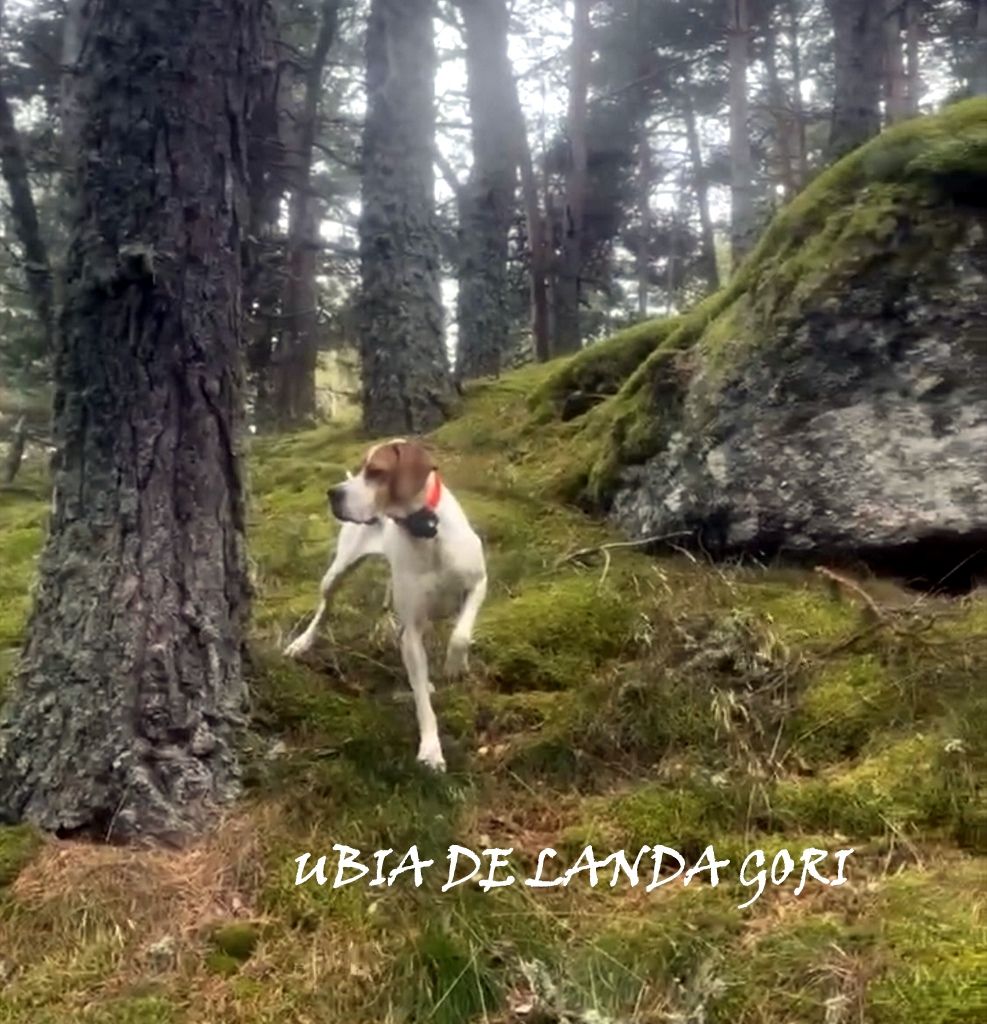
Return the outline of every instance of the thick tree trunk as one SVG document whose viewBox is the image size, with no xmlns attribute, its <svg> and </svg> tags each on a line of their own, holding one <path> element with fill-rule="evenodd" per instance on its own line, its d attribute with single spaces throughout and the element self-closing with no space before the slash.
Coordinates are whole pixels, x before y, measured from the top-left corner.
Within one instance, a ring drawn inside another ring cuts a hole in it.
<svg viewBox="0 0 987 1024">
<path fill-rule="evenodd" d="M 731 183 L 731 247 L 733 268 L 737 267 L 753 246 L 756 232 L 756 216 L 754 196 L 754 172 L 749 133 L 749 106 L 747 90 L 747 75 L 750 56 L 750 26 L 747 0 L 728 0 L 728 34 Z"/>
<path fill-rule="evenodd" d="M 975 8 L 973 62 L 970 83 L 973 95 L 982 96 L 987 96 L 987 0 L 971 0 Z"/>
<path fill-rule="evenodd" d="M 360 334 L 365 428 L 374 435 L 427 432 L 444 420 L 450 411 L 451 383 L 443 335 L 438 236 L 434 206 L 434 78 L 436 62 L 432 25 L 433 0 L 372 0 L 366 43 L 367 111 L 364 128 L 360 244 L 362 284 Z"/>
<path fill-rule="evenodd" d="M 23 251 L 25 276 L 29 295 L 43 332 L 45 353 L 52 351 L 54 308 L 53 280 L 47 247 L 42 237 L 22 146 L 5 90 L 0 82 L 0 169 L 10 197 L 9 212 L 14 231 Z"/>
<path fill-rule="evenodd" d="M 311 422 L 316 415 L 316 392 L 315 379 L 318 355 L 318 293 L 316 281 L 319 249 L 319 205 L 313 192 L 311 179 L 314 145 L 318 126 L 323 75 L 329 51 L 336 34 L 341 0 L 324 0 L 321 10 L 319 32 L 305 72 L 303 104 L 289 162 L 291 186 L 289 217 L 287 272 L 281 306 L 281 328 L 274 354 L 273 404 L 279 429 L 290 430 Z"/>
<path fill-rule="evenodd" d="M 554 288 L 554 312 L 552 352 L 557 355 L 578 351 L 582 344 L 580 317 L 581 283 L 585 210 L 588 175 L 587 110 L 590 65 L 592 50 L 590 35 L 590 0 L 574 0 L 574 9 L 567 118 L 566 123 L 569 151 L 566 178 L 565 207 L 563 212 L 561 249 Z"/>
<path fill-rule="evenodd" d="M 685 80 L 683 97 L 685 125 L 700 223 L 702 262 L 703 271 L 710 292 L 714 292 L 720 288 L 719 272 L 715 246 L 715 237 L 710 209 L 709 188 L 691 91 L 691 79 L 687 76 Z"/>
<path fill-rule="evenodd" d="M 505 0 L 458 0 L 465 27 L 468 91 L 472 130 L 473 163 L 462 206 L 460 275 L 457 314 L 459 338 L 456 375 L 464 380 L 498 373 L 508 348 L 510 328 L 507 273 L 508 239 L 513 214 L 518 165 L 520 160 L 512 117 L 514 85 L 508 51 L 508 14 Z"/>
<path fill-rule="evenodd" d="M 895 123 L 908 117 L 908 86 L 903 48 L 902 30 L 902 7 L 904 0 L 885 0 L 885 13 L 883 21 L 884 49 L 884 84 L 887 119 L 889 123 Z"/>
<path fill-rule="evenodd" d="M 55 366 L 55 458 L 52 514 L 26 645 L 0 725 L 0 815 L 6 820 L 28 819 L 47 829 L 113 838 L 179 838 L 206 825 L 238 789 L 234 732 L 243 710 L 242 650 L 249 607 L 240 452 L 240 230 L 244 212 L 246 80 L 259 0 L 147 0 L 139 4 L 88 3 L 85 9 L 77 95 L 80 116 L 65 300 Z"/>
<path fill-rule="evenodd" d="M 828 156 L 832 162 L 879 133 L 881 127 L 880 104 L 880 60 L 876 57 L 881 51 L 881 27 L 884 9 L 880 0 L 825 0 L 834 26 L 835 91 Z"/>
</svg>

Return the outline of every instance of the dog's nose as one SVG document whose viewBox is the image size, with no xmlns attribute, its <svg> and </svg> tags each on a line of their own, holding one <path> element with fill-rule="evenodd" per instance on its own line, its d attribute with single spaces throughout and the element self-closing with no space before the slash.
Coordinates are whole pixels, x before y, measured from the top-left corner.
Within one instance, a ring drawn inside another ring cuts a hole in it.
<svg viewBox="0 0 987 1024">
<path fill-rule="evenodd" d="M 329 488 L 327 491 L 327 497 L 330 505 L 334 513 L 337 513 L 343 498 L 343 494 L 341 485 L 337 485 Z"/>
</svg>

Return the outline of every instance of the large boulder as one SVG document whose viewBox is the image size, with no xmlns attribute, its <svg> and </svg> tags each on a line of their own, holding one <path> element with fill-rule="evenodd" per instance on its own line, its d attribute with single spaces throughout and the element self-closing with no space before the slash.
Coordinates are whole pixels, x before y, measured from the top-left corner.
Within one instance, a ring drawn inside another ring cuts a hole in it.
<svg viewBox="0 0 987 1024">
<path fill-rule="evenodd" d="M 854 553 L 870 558 L 915 556 L 913 569 L 932 578 L 987 544 L 987 101 L 968 101 L 937 116 L 896 127 L 829 170 L 779 215 L 733 285 L 664 337 L 614 400 L 607 500 L 612 517 L 635 538 L 686 531 L 714 553 Z"/>
</svg>

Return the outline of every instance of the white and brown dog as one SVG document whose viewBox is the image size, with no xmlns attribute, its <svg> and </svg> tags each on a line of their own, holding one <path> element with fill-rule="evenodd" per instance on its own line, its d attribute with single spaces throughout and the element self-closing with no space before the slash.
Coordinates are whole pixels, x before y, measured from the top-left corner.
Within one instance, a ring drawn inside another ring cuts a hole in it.
<svg viewBox="0 0 987 1024">
<path fill-rule="evenodd" d="M 423 636 L 430 622 L 453 615 L 458 616 L 447 648 L 445 676 L 455 679 L 466 670 L 474 625 L 488 587 L 483 547 L 455 496 L 443 484 L 431 456 L 420 443 L 400 439 L 376 445 L 367 452 L 357 472 L 326 492 L 333 515 L 342 522 L 334 557 L 321 582 L 321 602 L 305 631 L 285 649 L 286 656 L 296 657 L 311 649 L 327 611 L 330 597 L 345 574 L 368 555 L 383 555 L 391 567 L 390 593 L 392 606 L 400 624 L 402 657 L 414 697 L 420 737 L 418 760 L 435 769 L 443 771 L 445 764 L 430 696 L 433 691 Z"/>
</svg>

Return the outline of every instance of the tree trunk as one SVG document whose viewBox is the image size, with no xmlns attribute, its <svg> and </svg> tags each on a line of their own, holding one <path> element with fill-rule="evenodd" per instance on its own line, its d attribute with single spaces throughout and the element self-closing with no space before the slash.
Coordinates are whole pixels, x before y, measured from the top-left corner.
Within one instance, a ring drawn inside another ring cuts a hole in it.
<svg viewBox="0 0 987 1024">
<path fill-rule="evenodd" d="M 331 45 L 336 33 L 341 0 L 324 0 L 321 11 L 320 29 L 305 73 L 303 108 L 297 122 L 298 129 L 289 160 L 291 187 L 288 237 L 287 272 L 281 306 L 281 327 L 274 352 L 272 403 L 279 429 L 290 430 L 311 422 L 316 415 L 316 393 L 315 378 L 318 355 L 318 294 L 316 280 L 319 245 L 319 207 L 312 189 L 311 176 L 314 146 L 318 123 L 323 74 Z"/>
<path fill-rule="evenodd" d="M 921 10 L 918 0 L 906 0 L 905 9 L 907 65 L 907 116 L 913 117 L 919 114 L 922 87 L 919 45 L 919 36 L 921 25 Z"/>
<path fill-rule="evenodd" d="M 975 7 L 973 61 L 970 83 L 972 94 L 978 96 L 987 96 L 987 0 L 972 0 Z"/>
<path fill-rule="evenodd" d="M 747 84 L 750 43 L 750 26 L 747 0 L 727 0 L 729 17 L 728 33 L 731 183 L 731 245 L 733 268 L 737 267 L 753 246 L 756 232 L 756 217 L 754 197 L 754 170 L 750 143 Z"/>
<path fill-rule="evenodd" d="M 287 160 L 283 139 L 282 116 L 284 104 L 285 81 L 280 68 L 277 49 L 278 24 L 275 7 L 271 0 L 263 0 L 255 63 L 248 84 L 248 185 L 249 221 L 244 247 L 243 307 L 247 334 L 245 353 L 250 390 L 254 401 L 254 421 L 259 429 L 274 427 L 276 420 L 272 399 L 273 385 L 271 367 L 276 324 L 279 315 L 285 259 L 283 245 L 278 240 L 281 199 L 286 187 L 284 170 Z"/>
<path fill-rule="evenodd" d="M 23 250 L 25 275 L 29 297 L 42 328 L 45 354 L 51 354 L 53 339 L 54 299 L 52 274 L 47 247 L 42 237 L 28 175 L 28 169 L 19 136 L 5 90 L 0 82 L 0 169 L 9 194 L 9 210 L 14 232 Z"/>
<path fill-rule="evenodd" d="M 779 74 L 777 62 L 777 34 L 773 17 L 774 11 L 768 10 L 764 34 L 764 61 L 768 77 L 769 99 L 777 146 L 777 173 L 785 198 L 790 198 L 797 190 L 795 169 L 792 152 L 792 119 L 791 108 Z"/>
<path fill-rule="evenodd" d="M 367 111 L 364 127 L 360 246 L 362 285 L 360 331 L 365 428 L 373 435 L 427 432 L 444 420 L 450 411 L 451 383 L 443 333 L 443 316 L 440 295 L 439 241 L 434 208 L 434 78 L 436 63 L 431 0 L 372 0 L 366 41 Z"/>
<path fill-rule="evenodd" d="M 26 418 L 21 416 L 14 429 L 8 450 L 4 462 L 1 483 L 8 486 L 13 483 L 21 467 L 26 446 L 27 435 Z"/>
<path fill-rule="evenodd" d="M 513 212 L 519 154 L 512 119 L 512 94 L 515 89 L 508 52 L 508 14 L 505 0 L 458 0 L 465 27 L 468 92 L 472 130 L 473 163 L 462 206 L 460 275 L 457 314 L 459 339 L 456 375 L 464 380 L 498 373 L 508 348 L 510 328 L 507 273 L 508 241 Z"/>
<path fill-rule="evenodd" d="M 639 316 L 646 316 L 649 306 L 649 283 L 651 270 L 650 243 L 653 224 L 651 205 L 651 193 L 654 175 L 650 139 L 645 120 L 642 120 L 638 143 L 638 173 L 637 178 L 638 192 L 639 238 L 636 256 L 637 296 L 637 307 Z"/>
<path fill-rule="evenodd" d="M 836 160 L 878 134 L 881 128 L 880 105 L 880 62 L 876 57 L 881 51 L 881 24 L 883 17 L 883 4 L 869 0 L 825 0 L 834 26 L 835 93 L 828 156 L 830 161 Z"/>
<path fill-rule="evenodd" d="M 885 0 L 885 12 L 883 20 L 884 48 L 884 82 L 887 119 L 889 123 L 895 123 L 908 117 L 908 91 L 901 30 L 902 26 L 901 11 L 903 0 Z"/>
<path fill-rule="evenodd" d="M 720 283 L 712 218 L 710 212 L 709 189 L 691 91 L 691 80 L 687 74 L 684 84 L 683 102 L 686 132 L 700 222 L 702 254 L 701 262 L 710 293 L 719 289 Z"/>
<path fill-rule="evenodd" d="M 805 187 L 809 178 L 806 120 L 801 88 L 802 84 L 802 57 L 800 37 L 801 18 L 799 0 L 787 0 L 788 18 L 789 56 L 792 69 L 793 83 L 792 95 L 793 113 L 795 121 L 796 153 L 798 171 L 796 185 L 798 191 Z"/>
<path fill-rule="evenodd" d="M 46 829 L 117 839 L 178 839 L 205 826 L 238 789 L 234 734 L 245 704 L 242 658 L 250 595 L 244 541 L 244 495 L 240 451 L 240 227 L 244 213 L 246 80 L 259 0 L 146 0 L 139 4 L 86 4 L 78 80 L 78 161 L 70 178 L 73 196 L 65 298 L 55 364 L 54 487 L 50 525 L 26 644 L 0 726 L 0 817 L 31 820 Z"/>
<path fill-rule="evenodd" d="M 574 0 L 574 15 L 572 37 L 568 105 L 566 125 L 569 153 L 566 177 L 565 206 L 563 211 L 561 249 L 554 289 L 554 313 L 552 355 L 559 355 L 578 351 L 582 344 L 580 321 L 581 277 L 583 249 L 583 235 L 588 174 L 587 109 L 591 47 L 589 14 L 592 0 Z"/>
</svg>

